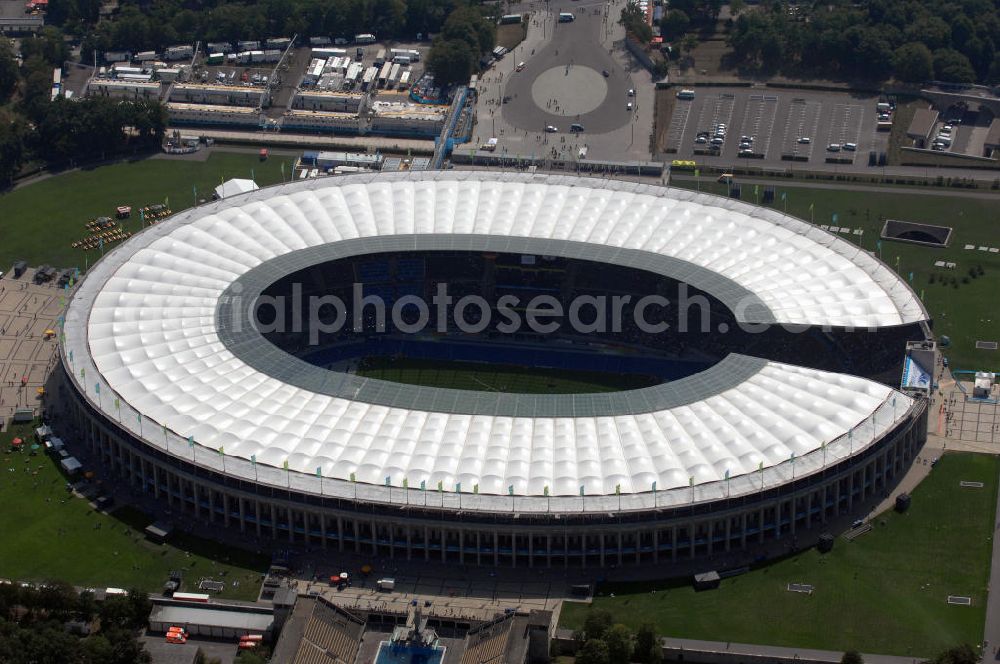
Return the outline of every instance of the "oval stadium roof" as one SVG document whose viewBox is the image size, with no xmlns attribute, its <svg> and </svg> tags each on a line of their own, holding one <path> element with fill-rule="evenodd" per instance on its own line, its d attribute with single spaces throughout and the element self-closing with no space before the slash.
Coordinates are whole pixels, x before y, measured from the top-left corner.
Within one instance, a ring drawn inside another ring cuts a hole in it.
<svg viewBox="0 0 1000 664">
<path fill-rule="evenodd" d="M 496 495 L 636 494 L 738 478 L 822 451 L 838 458 L 834 443 L 852 435 L 851 453 L 903 417 L 911 400 L 888 387 L 860 378 L 737 356 L 738 372 L 706 371 L 696 398 L 601 414 L 506 415 L 400 407 L 344 397 L 287 383 L 241 360 L 220 338 L 217 317 L 220 298 L 237 279 L 263 264 L 290 253 L 342 242 L 413 235 L 468 235 L 576 242 L 606 253 L 609 249 L 665 257 L 698 273 L 718 274 L 763 305 L 765 322 L 874 327 L 893 326 L 926 319 L 926 312 L 910 290 L 891 270 L 855 246 L 781 213 L 695 192 L 604 180 L 473 171 L 450 171 L 337 177 L 272 187 L 192 209 L 151 227 L 104 257 L 81 282 L 65 319 L 66 353 L 75 381 L 93 404 L 152 443 L 184 456 L 189 439 L 191 458 L 217 468 L 231 458 L 229 472 L 251 458 L 258 464 L 341 480 L 354 476 L 359 483 L 439 487 Z"/>
</svg>

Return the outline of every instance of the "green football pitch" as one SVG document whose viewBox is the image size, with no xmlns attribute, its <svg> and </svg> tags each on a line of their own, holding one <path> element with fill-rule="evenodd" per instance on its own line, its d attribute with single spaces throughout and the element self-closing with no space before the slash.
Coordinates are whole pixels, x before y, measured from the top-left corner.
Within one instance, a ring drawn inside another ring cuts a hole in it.
<svg viewBox="0 0 1000 664">
<path fill-rule="evenodd" d="M 549 369 L 517 366 L 400 358 L 370 357 L 363 360 L 357 371 L 359 376 L 421 386 L 492 392 L 532 394 L 574 394 L 617 391 L 644 388 L 660 382 L 652 377 L 636 375 Z"/>
<path fill-rule="evenodd" d="M 610 584 L 600 585 L 592 606 L 609 610 L 617 621 L 633 627 L 651 621 L 663 636 L 832 650 L 856 649 L 863 652 L 928 657 L 960 643 L 978 644 L 983 636 L 1000 459 L 990 455 L 950 453 L 943 456 L 928 477 L 914 490 L 912 507 L 906 514 L 888 513 L 873 520 L 874 530 L 851 542 L 838 538 L 832 552 L 823 555 L 812 549 L 725 580 L 717 590 L 696 593 L 689 582 Z M 560 626 L 576 629 L 581 627 L 589 609 L 585 604 L 564 602 Z M 789 583 L 811 584 L 816 588 L 811 595 L 786 591 Z M 949 605 L 948 595 L 972 597 L 972 606 Z M 962 481 L 983 482 L 983 488 L 960 487 Z"/>
</svg>

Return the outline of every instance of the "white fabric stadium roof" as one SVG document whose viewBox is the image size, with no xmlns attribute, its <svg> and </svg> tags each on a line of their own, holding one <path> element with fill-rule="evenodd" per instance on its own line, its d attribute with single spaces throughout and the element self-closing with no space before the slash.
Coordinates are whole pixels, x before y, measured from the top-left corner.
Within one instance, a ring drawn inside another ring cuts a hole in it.
<svg viewBox="0 0 1000 664">
<path fill-rule="evenodd" d="M 270 188 L 199 207 L 147 229 L 94 266 L 80 285 L 65 320 L 67 359 L 82 390 L 93 403 L 152 443 L 184 455 L 168 441 L 192 438 L 199 446 L 263 464 L 344 480 L 354 472 L 358 482 L 431 487 L 478 489 L 483 494 L 541 495 L 547 486 L 553 495 L 602 494 L 648 492 L 655 481 L 660 490 L 719 481 L 805 457 L 831 443 L 867 425 L 872 439 L 905 415 L 911 400 L 890 388 L 864 379 L 769 362 L 751 377 L 698 402 L 655 412 L 619 416 L 530 418 L 431 412 L 374 405 L 293 387 L 248 366 L 221 343 L 214 318 L 219 296 L 233 281 L 261 263 L 291 251 L 352 238 L 427 233 L 490 234 L 563 239 L 667 254 L 723 274 L 763 300 L 779 322 L 839 325 L 887 326 L 923 320 L 927 315 L 910 290 L 890 270 L 851 244 L 776 212 L 694 192 L 583 178 L 451 171 L 319 179 Z M 892 399 L 891 416 L 877 425 L 870 417 Z M 204 453 L 215 467 L 221 455 Z M 863 438 L 854 436 L 852 452 Z"/>
</svg>

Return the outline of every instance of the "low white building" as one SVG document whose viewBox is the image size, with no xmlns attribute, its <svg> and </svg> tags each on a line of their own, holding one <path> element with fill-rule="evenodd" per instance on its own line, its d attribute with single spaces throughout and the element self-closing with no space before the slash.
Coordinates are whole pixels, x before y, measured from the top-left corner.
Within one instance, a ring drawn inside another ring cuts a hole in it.
<svg viewBox="0 0 1000 664">
<path fill-rule="evenodd" d="M 354 92 L 331 90 L 302 90 L 296 94 L 292 105 L 294 109 L 329 111 L 358 114 L 364 100 L 364 95 Z"/>
<path fill-rule="evenodd" d="M 159 83 L 152 82 L 105 79 L 95 79 L 89 82 L 87 90 L 88 96 L 104 96 L 120 98 L 138 98 L 147 99 L 159 97 L 161 87 Z"/>
<path fill-rule="evenodd" d="M 262 116 L 256 108 L 241 106 L 228 106 L 205 104 L 196 104 L 181 102 L 168 102 L 165 106 L 171 124 L 230 126 L 253 127 L 260 127 L 262 120 Z"/>
<path fill-rule="evenodd" d="M 301 131 L 327 133 L 340 133 L 359 134 L 361 124 L 358 114 L 326 111 L 317 111 L 293 109 L 285 113 L 282 119 L 281 128 L 286 131 Z"/>
<path fill-rule="evenodd" d="M 232 179 L 222 183 L 214 189 L 214 198 L 220 199 L 257 190 L 259 187 L 253 180 L 247 179 Z"/>
<path fill-rule="evenodd" d="M 446 105 L 417 104 L 395 101 L 374 101 L 372 105 L 372 115 L 370 129 L 371 133 L 401 135 L 415 135 L 431 137 L 439 135 L 442 129 L 450 107 Z"/>
<path fill-rule="evenodd" d="M 264 87 L 188 83 L 180 83 L 173 86 L 170 96 L 170 101 L 197 104 L 210 104 L 258 107 L 269 99 L 268 90 Z"/>
</svg>

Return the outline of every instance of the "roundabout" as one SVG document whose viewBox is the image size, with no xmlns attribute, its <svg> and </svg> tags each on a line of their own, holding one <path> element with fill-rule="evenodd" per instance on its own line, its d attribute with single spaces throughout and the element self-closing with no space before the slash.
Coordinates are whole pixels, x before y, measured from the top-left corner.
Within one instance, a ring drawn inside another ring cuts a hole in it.
<svg viewBox="0 0 1000 664">
<path fill-rule="evenodd" d="M 538 132 L 551 125 L 568 132 L 568 123 L 581 123 L 587 134 L 607 133 L 627 125 L 633 116 L 627 109 L 628 90 L 635 87 L 629 71 L 620 65 L 605 48 L 595 46 L 603 29 L 602 16 L 579 8 L 575 22 L 559 23 L 550 17 L 552 36 L 543 48 L 526 56 L 524 71 L 512 72 L 503 89 L 503 118 L 510 125 L 529 132 Z"/>
</svg>

